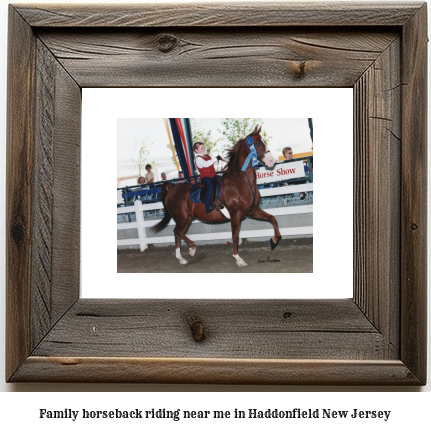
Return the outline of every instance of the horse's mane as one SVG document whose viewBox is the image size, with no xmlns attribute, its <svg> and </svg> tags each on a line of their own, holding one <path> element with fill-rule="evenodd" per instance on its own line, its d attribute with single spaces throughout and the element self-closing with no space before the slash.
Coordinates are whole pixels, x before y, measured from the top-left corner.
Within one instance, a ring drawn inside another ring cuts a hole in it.
<svg viewBox="0 0 431 431">
<path fill-rule="evenodd" d="M 223 172 L 223 176 L 226 176 L 238 169 L 236 165 L 236 161 L 240 146 L 246 140 L 244 139 L 240 139 L 233 147 L 228 150 L 228 154 L 229 160 L 226 166 L 224 167 Z"/>
</svg>

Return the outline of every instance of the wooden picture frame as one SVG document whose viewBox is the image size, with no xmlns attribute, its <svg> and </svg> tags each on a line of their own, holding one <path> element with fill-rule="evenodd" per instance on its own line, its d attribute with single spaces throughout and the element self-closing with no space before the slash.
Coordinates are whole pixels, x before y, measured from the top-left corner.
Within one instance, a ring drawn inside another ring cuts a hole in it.
<svg viewBox="0 0 431 431">
<path fill-rule="evenodd" d="M 426 4 L 408 2 L 403 4 L 347 3 L 272 3 L 124 5 L 11 5 L 9 11 L 7 154 L 7 304 L 6 379 L 10 382 L 142 382 L 260 384 L 426 385 L 427 123 L 427 21 Z M 81 89 L 85 87 L 147 87 L 352 87 L 354 91 L 354 299 L 322 300 L 93 300 L 80 298 L 80 143 Z"/>
</svg>

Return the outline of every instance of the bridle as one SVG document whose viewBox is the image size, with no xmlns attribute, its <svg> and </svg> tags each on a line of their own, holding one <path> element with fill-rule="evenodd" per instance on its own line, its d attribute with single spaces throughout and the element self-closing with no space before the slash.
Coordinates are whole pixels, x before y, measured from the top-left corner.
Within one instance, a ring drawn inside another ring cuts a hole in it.
<svg viewBox="0 0 431 431">
<path fill-rule="evenodd" d="M 241 170 L 241 171 L 245 172 L 249 167 L 248 165 L 251 159 L 253 165 L 249 166 L 255 168 L 259 166 L 259 160 L 260 162 L 264 158 L 265 154 L 269 153 L 269 149 L 259 157 L 258 157 L 256 149 L 254 143 L 255 140 L 260 138 L 262 143 L 265 145 L 265 144 L 262 140 L 260 135 L 256 135 L 254 136 L 250 136 L 246 139 L 246 143 L 250 148 L 250 152 L 245 161 Z"/>
<path fill-rule="evenodd" d="M 244 174 L 248 168 L 252 167 L 255 168 L 259 166 L 259 162 L 264 158 L 265 154 L 269 153 L 269 150 L 264 153 L 260 158 L 257 156 L 257 152 L 254 143 L 255 140 L 261 138 L 259 134 L 254 136 L 250 136 L 246 139 L 246 143 L 250 148 L 250 152 L 245 161 L 241 170 Z M 254 200 L 253 201 L 253 208 L 256 203 L 256 193 L 251 184 L 249 179 L 247 175 L 245 175 L 248 182 L 252 191 Z M 251 159 L 253 161 L 250 167 L 248 165 Z M 261 140 L 261 141 L 266 147 L 266 144 Z"/>
</svg>

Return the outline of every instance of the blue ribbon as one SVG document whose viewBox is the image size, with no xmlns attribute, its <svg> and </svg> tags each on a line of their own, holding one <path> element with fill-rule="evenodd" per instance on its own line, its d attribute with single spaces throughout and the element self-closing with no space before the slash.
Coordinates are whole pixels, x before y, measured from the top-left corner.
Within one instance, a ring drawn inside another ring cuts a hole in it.
<svg viewBox="0 0 431 431">
<path fill-rule="evenodd" d="M 254 145 L 254 141 L 253 137 L 249 137 L 246 142 L 250 147 L 250 153 L 246 159 L 243 166 L 241 170 L 244 171 L 246 170 L 248 165 L 250 161 L 251 158 L 252 162 L 252 167 L 258 167 L 259 163 L 257 157 L 257 153 Z"/>
</svg>

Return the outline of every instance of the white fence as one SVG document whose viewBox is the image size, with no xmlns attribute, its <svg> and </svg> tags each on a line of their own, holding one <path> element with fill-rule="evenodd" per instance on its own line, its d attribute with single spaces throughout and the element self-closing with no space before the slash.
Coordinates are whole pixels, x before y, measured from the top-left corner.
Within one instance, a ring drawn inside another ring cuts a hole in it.
<svg viewBox="0 0 431 431">
<path fill-rule="evenodd" d="M 133 206 L 117 208 L 117 214 L 136 213 L 136 222 L 122 223 L 117 223 L 117 230 L 137 229 L 138 233 L 138 238 L 126 239 L 117 240 L 117 246 L 122 246 L 139 245 L 142 252 L 151 244 L 175 243 L 174 235 L 167 236 L 147 237 L 146 233 L 146 229 L 150 228 L 159 222 L 159 220 L 149 219 L 145 219 L 143 211 L 151 211 L 164 208 L 161 202 L 143 205 L 138 199 Z M 293 186 L 264 189 L 259 190 L 262 197 L 265 197 L 312 191 L 313 189 L 313 183 Z M 313 205 L 299 205 L 301 206 L 270 208 L 263 208 L 266 212 L 275 216 L 294 214 L 303 214 L 313 212 Z M 232 238 L 232 234 L 230 228 L 226 232 L 222 232 L 195 234 L 187 235 L 192 241 L 227 240 Z M 307 226 L 303 227 L 280 228 L 280 232 L 282 236 L 306 235 L 312 235 L 313 231 L 313 226 Z M 270 229 L 248 230 L 240 230 L 240 238 L 247 238 L 270 237 L 274 234 L 272 227 Z M 172 219 L 168 225 L 174 225 L 175 223 Z M 201 223 L 197 219 L 191 223 Z"/>
</svg>

